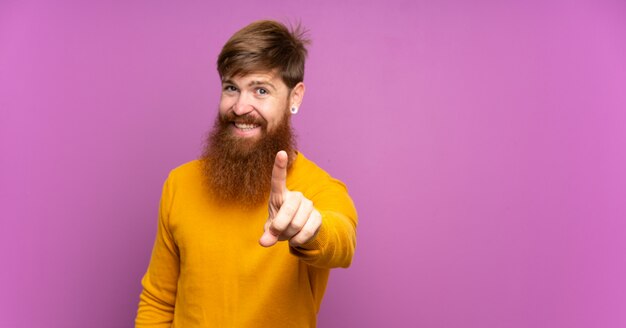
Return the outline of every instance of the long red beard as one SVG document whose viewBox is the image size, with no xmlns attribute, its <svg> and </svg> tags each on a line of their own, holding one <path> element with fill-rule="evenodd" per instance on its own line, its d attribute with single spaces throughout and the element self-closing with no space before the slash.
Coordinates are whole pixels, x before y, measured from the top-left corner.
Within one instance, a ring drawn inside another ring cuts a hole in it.
<svg viewBox="0 0 626 328">
<path fill-rule="evenodd" d="M 246 207 L 254 207 L 268 200 L 271 183 L 272 168 L 278 151 L 285 150 L 289 155 L 289 164 L 292 164 L 295 145 L 295 137 L 291 127 L 288 115 L 284 116 L 279 124 L 274 130 L 267 132 L 266 124 L 261 124 L 262 132 L 260 138 L 253 140 L 237 137 L 230 131 L 233 119 L 232 115 L 224 117 L 218 114 L 213 129 L 209 135 L 201 158 L 204 175 L 212 194 L 218 201 L 235 204 Z"/>
</svg>

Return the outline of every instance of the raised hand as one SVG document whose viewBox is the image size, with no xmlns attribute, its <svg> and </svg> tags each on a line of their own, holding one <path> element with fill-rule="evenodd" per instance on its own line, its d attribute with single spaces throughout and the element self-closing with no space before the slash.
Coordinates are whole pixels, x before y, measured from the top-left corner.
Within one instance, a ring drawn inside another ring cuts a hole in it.
<svg viewBox="0 0 626 328">
<path fill-rule="evenodd" d="M 312 240 L 316 237 L 322 222 L 321 215 L 314 207 L 312 202 L 297 191 L 289 191 L 286 186 L 288 156 L 285 151 L 279 151 L 276 156 L 272 172 L 271 189 L 269 198 L 268 213 L 268 219 L 265 225 L 264 233 L 258 242 L 265 247 L 273 246 L 278 241 L 289 240 L 290 245 L 296 247 L 304 244 Z"/>
</svg>

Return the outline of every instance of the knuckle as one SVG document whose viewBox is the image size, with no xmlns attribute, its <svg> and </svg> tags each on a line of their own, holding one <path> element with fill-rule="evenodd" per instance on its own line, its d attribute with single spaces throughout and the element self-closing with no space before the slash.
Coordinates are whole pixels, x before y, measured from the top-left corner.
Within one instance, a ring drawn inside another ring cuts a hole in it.
<svg viewBox="0 0 626 328">
<path fill-rule="evenodd" d="M 283 230 L 274 223 L 272 223 L 269 227 L 269 232 L 276 236 L 281 234 L 281 233 Z"/>
<path fill-rule="evenodd" d="M 279 220 L 275 220 L 274 223 L 274 227 L 275 229 L 281 232 L 285 230 L 289 225 L 289 221 Z"/>
<path fill-rule="evenodd" d="M 310 239 L 313 235 L 312 231 L 311 231 L 308 229 L 304 229 L 300 231 L 299 236 L 301 241 L 304 242 Z"/>
<path fill-rule="evenodd" d="M 295 213 L 297 209 L 294 204 L 287 204 L 283 205 L 283 211 L 289 216 L 293 216 Z"/>
<path fill-rule="evenodd" d="M 313 211 L 312 215 L 311 215 L 312 217 L 318 225 L 321 224 L 322 220 L 322 215 L 317 211 Z"/>
<path fill-rule="evenodd" d="M 301 201 L 303 198 L 303 194 L 301 192 L 297 191 L 292 191 L 290 194 L 291 197 L 295 200 Z"/>
<path fill-rule="evenodd" d="M 303 226 L 304 226 L 303 223 L 297 222 L 292 222 L 290 225 L 290 229 L 294 231 L 294 232 L 298 232 L 302 230 Z"/>
<path fill-rule="evenodd" d="M 305 198 L 305 200 L 303 202 L 304 207 L 309 211 L 310 211 L 314 208 L 313 203 L 311 200 Z"/>
<path fill-rule="evenodd" d="M 281 220 L 273 220 L 273 221 L 270 226 L 270 227 L 274 232 L 281 233 L 286 227 L 288 223 L 286 223 Z"/>
<path fill-rule="evenodd" d="M 295 247 L 301 246 L 303 243 L 300 242 L 297 238 L 298 237 L 293 237 L 293 238 L 289 240 L 289 242 L 290 246 Z"/>
</svg>

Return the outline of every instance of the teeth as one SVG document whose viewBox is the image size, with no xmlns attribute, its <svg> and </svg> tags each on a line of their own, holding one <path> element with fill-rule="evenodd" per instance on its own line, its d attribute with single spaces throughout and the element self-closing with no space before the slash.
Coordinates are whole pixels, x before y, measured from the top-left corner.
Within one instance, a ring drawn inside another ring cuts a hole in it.
<svg viewBox="0 0 626 328">
<path fill-rule="evenodd" d="M 239 123 L 235 123 L 235 126 L 240 129 L 244 130 L 248 130 L 256 128 L 259 125 L 253 124 L 247 124 Z"/>
</svg>

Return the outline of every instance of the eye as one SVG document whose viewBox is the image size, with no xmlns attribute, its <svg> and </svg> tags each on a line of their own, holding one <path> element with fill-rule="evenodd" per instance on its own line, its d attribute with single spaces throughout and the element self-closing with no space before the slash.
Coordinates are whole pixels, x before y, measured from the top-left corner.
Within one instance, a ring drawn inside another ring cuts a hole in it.
<svg viewBox="0 0 626 328">
<path fill-rule="evenodd" d="M 223 88 L 224 91 L 229 92 L 236 92 L 237 90 L 238 89 L 234 86 L 232 85 L 225 85 Z"/>
<path fill-rule="evenodd" d="M 264 88 L 257 88 L 256 90 L 257 94 L 261 95 L 265 95 L 269 94 L 268 90 Z"/>
</svg>

